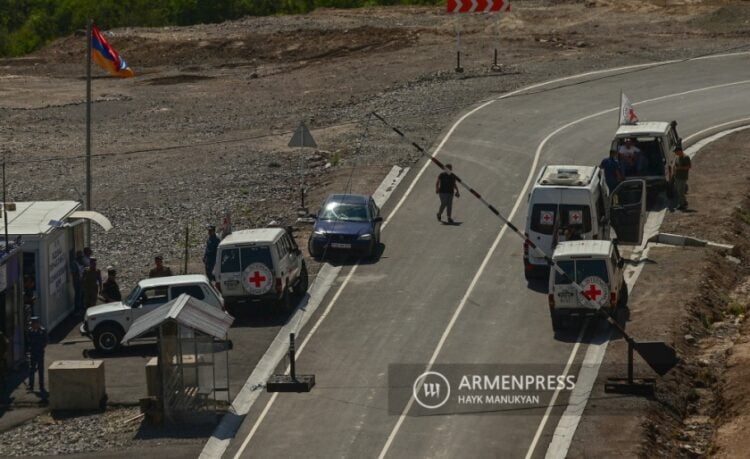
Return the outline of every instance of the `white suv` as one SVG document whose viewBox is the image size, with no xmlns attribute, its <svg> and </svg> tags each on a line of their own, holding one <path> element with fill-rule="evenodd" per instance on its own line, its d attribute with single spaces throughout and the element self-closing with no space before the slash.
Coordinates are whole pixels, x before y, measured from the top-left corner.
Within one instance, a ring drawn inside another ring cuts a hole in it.
<svg viewBox="0 0 750 459">
<path fill-rule="evenodd" d="M 617 245 L 611 241 L 588 240 L 584 241 L 569 241 L 559 243 L 551 259 L 568 275 L 564 276 L 552 268 L 549 280 L 549 305 L 553 330 L 561 329 L 566 319 L 571 316 L 580 316 L 593 315 L 603 308 L 608 309 L 612 315 L 618 308 L 627 308 L 628 291 L 624 276 L 625 261 L 620 255 Z M 572 282 L 578 283 L 582 287 L 583 295 L 578 293 Z"/>
<path fill-rule="evenodd" d="M 232 314 L 240 304 L 263 301 L 273 301 L 288 313 L 294 306 L 292 296 L 300 298 L 306 293 L 308 286 L 308 275 L 303 256 L 289 229 L 277 228 L 258 228 L 236 231 L 225 237 L 219 244 L 214 272 L 217 286 L 226 300 L 227 310 Z"/>
<path fill-rule="evenodd" d="M 97 350 L 106 353 L 111 353 L 118 348 L 123 337 L 136 319 L 185 293 L 218 308 L 224 309 L 224 301 L 220 293 L 213 288 L 205 275 L 180 275 L 164 277 L 152 278 L 141 280 L 131 292 L 123 301 L 104 304 L 88 308 L 83 323 L 80 328 L 81 334 L 91 338 Z"/>
</svg>

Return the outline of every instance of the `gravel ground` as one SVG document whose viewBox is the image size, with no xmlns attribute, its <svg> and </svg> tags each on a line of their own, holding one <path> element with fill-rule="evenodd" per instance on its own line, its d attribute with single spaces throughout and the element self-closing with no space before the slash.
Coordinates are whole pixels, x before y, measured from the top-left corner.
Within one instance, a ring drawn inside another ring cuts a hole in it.
<svg viewBox="0 0 750 459">
<path fill-rule="evenodd" d="M 60 416 L 42 415 L 18 428 L 0 434 L 0 456 L 6 457 L 13 456 L 59 455 L 92 452 L 122 451 L 134 445 L 147 446 L 152 443 L 160 444 L 165 437 L 172 443 L 178 442 L 187 443 L 201 442 L 211 431 L 211 426 L 162 430 L 142 423 L 140 419 L 131 420 L 140 413 L 137 408 L 112 408 L 103 413 L 94 413 L 68 417 Z"/>
<path fill-rule="evenodd" d="M 489 71 L 493 49 L 498 41 L 496 16 L 447 17 L 439 8 L 375 8 L 359 10 L 320 10 L 305 16 L 249 18 L 223 24 L 176 28 L 114 30 L 110 41 L 138 73 L 135 79 L 115 80 L 94 69 L 93 144 L 94 208 L 111 218 L 114 228 L 106 234 L 95 230 L 92 244 L 102 266 L 117 265 L 121 287 L 126 290 L 146 274 L 154 253 L 161 252 L 173 267 L 182 267 L 186 226 L 189 230 L 190 272 L 200 272 L 205 223 L 218 223 L 224 210 L 232 211 L 234 228 L 293 222 L 297 213 L 301 163 L 305 163 L 305 182 L 316 200 L 331 191 L 346 191 L 348 177 L 395 164 L 412 166 L 419 158 L 416 151 L 367 114 L 376 110 L 426 148 L 432 147 L 451 120 L 477 102 L 531 83 L 602 68 L 667 59 L 685 58 L 747 45 L 748 2 L 597 0 L 575 1 L 531 0 L 514 3 L 514 12 L 499 20 L 501 73 Z M 0 149 L 8 155 L 8 193 L 14 200 L 79 199 L 84 188 L 84 119 L 83 38 L 64 37 L 29 58 L 0 60 Z M 296 125 L 306 120 L 320 148 L 303 152 L 286 146 Z M 36 421 L 26 428 L 55 430 L 55 438 L 70 439 L 66 422 L 46 425 Z M 464 73 L 455 73 L 455 28 L 461 28 Z M 372 181 L 361 182 L 351 191 L 372 192 L 380 179 L 373 176 Z M 27 437 L 12 431 L 2 436 L 5 447 Z M 104 434 L 98 449 L 117 448 L 117 442 Z M 47 442 L 59 449 L 69 442 Z M 305 245 L 305 231 L 300 232 L 299 243 Z M 53 156 L 58 160 L 32 162 Z"/>
</svg>

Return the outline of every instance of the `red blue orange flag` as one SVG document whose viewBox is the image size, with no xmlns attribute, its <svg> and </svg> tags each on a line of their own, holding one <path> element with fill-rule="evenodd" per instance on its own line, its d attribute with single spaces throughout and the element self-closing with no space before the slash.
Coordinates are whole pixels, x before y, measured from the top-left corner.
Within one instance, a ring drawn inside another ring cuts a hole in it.
<svg viewBox="0 0 750 459">
<path fill-rule="evenodd" d="M 92 23 L 91 34 L 92 57 L 95 62 L 114 76 L 125 77 L 133 77 L 134 73 L 125 60 L 121 58 L 118 54 L 107 41 L 97 26 Z"/>
</svg>

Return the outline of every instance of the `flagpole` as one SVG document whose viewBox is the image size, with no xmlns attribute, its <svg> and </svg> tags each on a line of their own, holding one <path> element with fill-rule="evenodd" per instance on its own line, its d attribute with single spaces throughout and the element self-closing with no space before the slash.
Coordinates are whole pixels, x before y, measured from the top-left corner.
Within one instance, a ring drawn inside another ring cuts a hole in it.
<svg viewBox="0 0 750 459">
<path fill-rule="evenodd" d="M 618 113 L 616 129 L 620 129 L 619 128 L 621 124 L 620 122 L 622 118 L 623 104 L 623 92 L 621 88 L 620 95 L 620 99 L 618 103 L 619 109 Z"/>
<path fill-rule="evenodd" d="M 87 28 L 86 75 L 86 166 L 86 195 L 85 210 L 91 210 L 91 116 L 91 77 L 92 29 L 93 19 L 87 19 Z M 90 220 L 86 219 L 86 230 L 85 245 L 90 248 L 91 242 L 91 225 Z"/>
</svg>

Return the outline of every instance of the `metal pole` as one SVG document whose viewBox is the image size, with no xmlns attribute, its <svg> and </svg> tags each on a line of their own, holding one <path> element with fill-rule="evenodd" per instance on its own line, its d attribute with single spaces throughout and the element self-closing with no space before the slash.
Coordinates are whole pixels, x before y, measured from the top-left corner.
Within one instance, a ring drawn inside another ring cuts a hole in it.
<svg viewBox="0 0 750 459">
<path fill-rule="evenodd" d="M 6 162 L 3 160 L 2 167 L 3 195 L 3 216 L 4 222 L 5 244 L 5 251 L 7 254 L 10 250 L 9 246 L 8 229 L 7 199 L 7 195 L 6 178 Z"/>
<path fill-rule="evenodd" d="M 633 355 L 634 348 L 634 344 L 632 341 L 628 341 L 628 367 L 627 371 L 628 375 L 628 383 L 632 385 L 634 381 L 633 378 L 633 374 L 634 370 L 633 368 L 634 362 L 633 364 L 634 353 Z"/>
<path fill-rule="evenodd" d="M 289 349 L 290 365 L 290 375 L 292 380 L 296 382 L 295 359 L 295 334 L 290 332 L 290 345 Z"/>
<path fill-rule="evenodd" d="M 189 227 L 190 226 L 186 225 L 185 232 L 185 241 L 184 262 L 184 269 L 183 274 L 187 274 L 188 266 L 188 262 L 189 252 L 188 248 L 189 242 Z"/>
<path fill-rule="evenodd" d="M 87 22 L 86 75 L 86 166 L 86 210 L 91 210 L 92 206 L 91 197 L 92 184 L 91 183 L 91 55 L 92 51 L 91 41 L 93 20 L 89 19 Z M 90 247 L 91 243 L 91 222 L 87 218 L 86 223 L 86 246 Z"/>
</svg>

